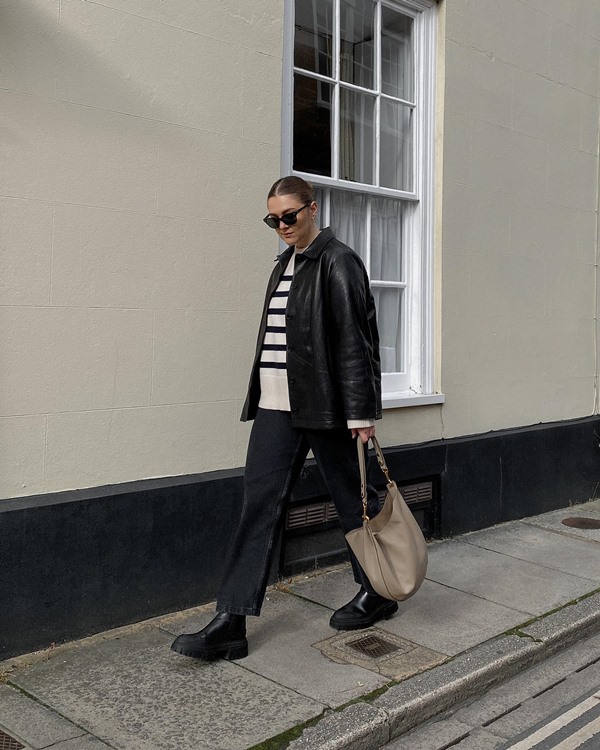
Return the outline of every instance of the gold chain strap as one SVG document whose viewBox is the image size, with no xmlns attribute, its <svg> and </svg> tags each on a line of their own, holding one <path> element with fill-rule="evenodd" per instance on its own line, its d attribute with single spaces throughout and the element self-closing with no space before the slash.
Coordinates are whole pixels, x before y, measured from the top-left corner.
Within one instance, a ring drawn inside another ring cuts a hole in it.
<svg viewBox="0 0 600 750">
<path fill-rule="evenodd" d="M 367 513 L 366 471 L 365 450 L 360 435 L 356 437 L 357 444 L 358 460 L 359 464 L 361 485 L 361 498 L 363 506 L 363 521 L 370 521 L 369 517 Z M 376 437 L 372 436 L 370 439 L 375 450 L 378 463 L 385 476 L 388 485 L 393 483 L 390 477 L 389 472 L 383 453 Z"/>
</svg>

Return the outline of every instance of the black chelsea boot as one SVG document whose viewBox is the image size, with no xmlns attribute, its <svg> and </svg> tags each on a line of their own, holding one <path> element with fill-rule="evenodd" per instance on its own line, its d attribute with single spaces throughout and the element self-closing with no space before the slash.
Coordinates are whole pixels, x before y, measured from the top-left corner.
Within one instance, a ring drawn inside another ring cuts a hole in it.
<svg viewBox="0 0 600 750">
<path fill-rule="evenodd" d="M 171 649 L 178 653 L 186 656 L 208 660 L 223 658 L 227 660 L 234 660 L 246 657 L 248 653 L 248 645 L 246 637 L 245 616 L 226 613 L 217 613 L 214 619 L 204 628 L 196 633 L 179 635 L 171 645 Z"/>
<path fill-rule="evenodd" d="M 377 594 L 371 594 L 361 587 L 357 595 L 349 602 L 334 612 L 330 620 L 330 626 L 337 630 L 355 630 L 369 627 L 383 619 L 389 619 L 398 609 L 397 602 L 384 598 Z"/>
</svg>

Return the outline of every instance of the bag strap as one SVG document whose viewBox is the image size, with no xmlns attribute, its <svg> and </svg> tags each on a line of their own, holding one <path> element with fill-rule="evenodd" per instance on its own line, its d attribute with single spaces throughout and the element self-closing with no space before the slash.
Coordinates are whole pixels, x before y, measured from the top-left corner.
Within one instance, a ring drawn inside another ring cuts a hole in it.
<svg viewBox="0 0 600 750">
<path fill-rule="evenodd" d="M 366 475 L 365 449 L 359 434 L 356 439 L 361 483 L 361 496 L 363 507 L 363 521 L 370 521 L 367 511 Z M 372 436 L 370 439 L 375 450 L 378 463 L 385 476 L 388 485 L 392 484 L 387 465 L 383 453 L 376 437 Z"/>
</svg>

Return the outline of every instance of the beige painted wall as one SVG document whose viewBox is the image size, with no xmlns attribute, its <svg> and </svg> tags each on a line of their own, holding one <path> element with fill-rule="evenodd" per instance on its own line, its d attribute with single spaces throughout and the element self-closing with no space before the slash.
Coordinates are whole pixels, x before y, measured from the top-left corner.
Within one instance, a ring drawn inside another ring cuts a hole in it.
<svg viewBox="0 0 600 750">
<path fill-rule="evenodd" d="M 445 436 L 482 432 L 492 429 L 586 416 L 598 411 L 595 402 L 595 286 L 597 251 L 598 167 L 600 62 L 600 7 L 597 3 L 557 0 L 446 0 L 446 70 L 443 178 L 442 388 L 447 398 L 442 414 Z"/>
<path fill-rule="evenodd" d="M 199 472 L 243 464 L 247 428 L 238 422 L 264 289 L 278 247 L 262 222 L 266 190 L 279 175 L 282 12 L 280 0 L 220 0 L 216 3 L 193 0 L 111 0 L 101 3 L 78 0 L 32 0 L 28 3 L 0 1 L 0 265 L 0 498 L 165 475 Z"/>
<path fill-rule="evenodd" d="M 243 465 L 248 426 L 238 423 L 265 285 L 278 246 L 261 222 L 266 191 L 279 172 L 282 0 L 105 0 L 37 0 L 26 3 L 0 1 L 0 119 L 2 143 L 0 178 L 0 498 Z M 409 443 L 594 413 L 597 227 L 600 10 L 578 0 L 445 0 L 441 7 L 440 123 L 438 270 L 440 380 L 445 405 L 387 410 L 378 430 L 384 444 Z"/>
<path fill-rule="evenodd" d="M 386 411 L 378 430 L 383 443 L 389 445 L 423 441 L 598 414 L 596 385 L 599 332 L 595 322 L 598 249 L 597 223 L 600 60 L 600 5 L 570 0 L 444 0 L 440 5 L 438 209 L 436 272 L 438 283 L 438 383 L 447 400 L 444 405 Z"/>
</svg>

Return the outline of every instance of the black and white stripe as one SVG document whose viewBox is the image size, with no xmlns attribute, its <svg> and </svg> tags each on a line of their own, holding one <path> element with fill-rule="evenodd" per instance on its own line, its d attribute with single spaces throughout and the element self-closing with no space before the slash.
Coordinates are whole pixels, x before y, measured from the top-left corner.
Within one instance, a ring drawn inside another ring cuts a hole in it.
<svg viewBox="0 0 600 750">
<path fill-rule="evenodd" d="M 286 310 L 290 286 L 293 278 L 293 273 L 289 273 L 289 265 L 285 273 L 281 278 L 278 286 L 269 303 L 266 331 L 261 353 L 260 368 L 277 369 L 286 369 Z"/>
<path fill-rule="evenodd" d="M 276 289 L 269 302 L 267 313 L 267 324 L 260 357 L 260 378 L 261 396 L 258 404 L 262 408 L 290 411 L 287 375 L 287 357 L 286 314 L 289 292 L 293 278 L 295 261 L 295 254 L 293 254 Z"/>
</svg>

